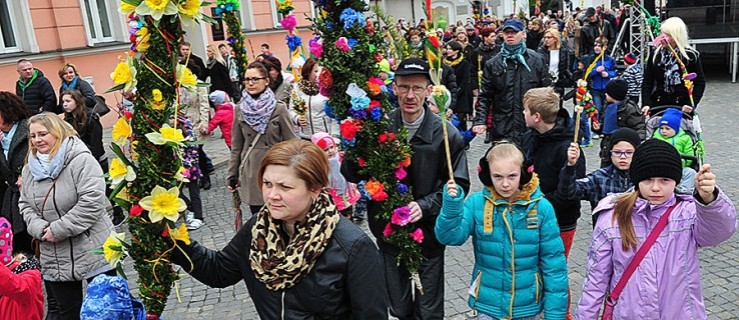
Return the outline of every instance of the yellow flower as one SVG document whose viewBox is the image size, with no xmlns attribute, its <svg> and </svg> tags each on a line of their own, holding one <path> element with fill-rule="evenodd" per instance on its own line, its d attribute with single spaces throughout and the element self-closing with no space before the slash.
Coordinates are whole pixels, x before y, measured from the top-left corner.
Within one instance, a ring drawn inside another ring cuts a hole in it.
<svg viewBox="0 0 739 320">
<path fill-rule="evenodd" d="M 124 250 L 122 242 L 124 241 L 125 237 L 125 233 L 117 233 L 112 230 L 110 236 L 106 240 L 103 245 L 103 251 L 105 259 L 109 262 L 111 266 L 116 267 L 124 256 Z"/>
<path fill-rule="evenodd" d="M 154 89 L 153 91 L 152 89 L 153 100 L 157 102 L 158 102 L 162 101 L 163 97 L 162 96 L 162 92 L 158 89 Z"/>
<path fill-rule="evenodd" d="M 142 16 L 146 15 L 150 15 L 153 19 L 157 20 L 161 20 L 163 15 L 172 15 L 177 14 L 178 10 L 176 4 L 171 0 L 145 0 L 140 3 L 136 9 L 136 13 Z"/>
<path fill-rule="evenodd" d="M 166 227 L 169 229 L 169 234 L 171 238 L 175 241 L 181 241 L 187 245 L 190 245 L 191 241 L 189 237 L 189 235 L 186 224 L 184 222 L 179 228 L 175 229 L 169 228 L 169 226 Z"/>
<path fill-rule="evenodd" d="M 172 128 L 168 124 L 164 124 L 159 130 L 159 132 L 146 133 L 148 134 L 144 135 L 153 143 L 157 145 L 162 145 L 170 142 L 178 144 L 185 140 L 181 130 L 180 129 Z"/>
<path fill-rule="evenodd" d="M 120 159 L 116 157 L 111 162 L 109 170 L 109 177 L 113 185 L 117 185 L 123 181 L 124 179 L 129 182 L 136 179 L 136 174 L 131 166 L 126 166 Z"/>
<path fill-rule="evenodd" d="M 127 15 L 135 11 L 136 9 L 136 7 L 132 5 L 122 1 L 119 10 L 119 12 L 123 14 Z"/>
<path fill-rule="evenodd" d="M 136 49 L 140 52 L 144 52 L 150 47 L 149 38 L 150 40 L 150 35 L 149 31 L 147 27 L 142 27 L 136 34 L 138 38 L 137 37 Z"/>
<path fill-rule="evenodd" d="M 178 82 L 183 86 L 187 88 L 194 88 L 197 84 L 197 79 L 191 70 L 184 65 L 178 64 L 176 68 L 176 77 Z"/>
<path fill-rule="evenodd" d="M 139 205 L 149 212 L 149 218 L 152 223 L 158 222 L 165 218 L 173 222 L 177 220 L 179 216 L 179 212 L 184 211 L 187 207 L 185 201 L 179 198 L 179 190 L 177 187 L 173 187 L 169 190 L 157 185 L 152 191 L 151 195 L 144 197 L 139 203 Z"/>
<path fill-rule="evenodd" d="M 191 18 L 196 16 L 200 12 L 201 2 L 200 0 L 185 0 L 185 4 L 183 6 L 182 4 L 178 2 L 177 6 L 178 8 L 180 13 L 186 16 Z"/>
<path fill-rule="evenodd" d="M 126 141 L 132 133 L 132 129 L 125 117 L 119 117 L 112 130 L 112 136 L 113 142 L 120 146 L 124 145 Z"/>
<path fill-rule="evenodd" d="M 125 61 L 120 61 L 110 76 L 113 81 L 115 85 L 125 84 L 123 91 L 133 90 L 135 87 L 137 82 L 136 79 L 136 70 L 134 66 L 131 58 L 128 54 Z"/>
</svg>

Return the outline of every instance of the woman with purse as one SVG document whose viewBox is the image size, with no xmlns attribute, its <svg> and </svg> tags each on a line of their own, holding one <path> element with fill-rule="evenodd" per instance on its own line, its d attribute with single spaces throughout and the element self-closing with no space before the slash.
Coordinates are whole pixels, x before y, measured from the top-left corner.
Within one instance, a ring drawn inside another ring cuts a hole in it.
<svg viewBox="0 0 739 320">
<path fill-rule="evenodd" d="M 601 215 L 595 226 L 588 254 L 587 272 L 577 312 L 577 319 L 600 319 L 600 310 L 605 298 L 606 302 L 602 319 L 707 319 L 702 292 L 698 248 L 717 245 L 731 237 L 736 230 L 736 212 L 731 200 L 715 184 L 716 176 L 712 173 L 710 164 L 704 164 L 696 176 L 696 192 L 692 195 L 677 195 L 674 191 L 682 176 L 682 166 L 679 153 L 668 143 L 655 139 L 651 139 L 638 146 L 634 154 L 629 172 L 630 179 L 635 185 L 635 191 L 623 194 L 610 196 L 602 200 L 593 213 Z"/>
<path fill-rule="evenodd" d="M 40 241 L 40 259 L 47 296 L 47 319 L 79 319 L 83 295 L 82 280 L 90 281 L 99 274 L 116 275 L 114 267 L 107 263 L 103 256 L 92 253 L 93 249 L 100 248 L 114 229 L 105 209 L 105 184 L 102 170 L 84 143 L 78 138 L 74 128 L 55 114 L 41 113 L 28 119 L 30 148 L 26 165 L 23 170 L 19 206 L 29 234 Z"/>
<path fill-rule="evenodd" d="M 228 173 L 228 183 L 229 191 L 233 192 L 238 189 L 243 202 L 250 206 L 251 213 L 256 214 L 261 209 L 264 203 L 258 187 L 261 182 L 256 178 L 259 165 L 267 151 L 274 145 L 283 141 L 296 138 L 288 110 L 285 103 L 276 99 L 275 94 L 269 87 L 271 80 L 267 69 L 262 62 L 253 62 L 247 68 L 244 78 L 245 89 L 242 94 L 242 98 L 234 113 L 234 121 L 232 129 L 232 147 Z"/>
</svg>

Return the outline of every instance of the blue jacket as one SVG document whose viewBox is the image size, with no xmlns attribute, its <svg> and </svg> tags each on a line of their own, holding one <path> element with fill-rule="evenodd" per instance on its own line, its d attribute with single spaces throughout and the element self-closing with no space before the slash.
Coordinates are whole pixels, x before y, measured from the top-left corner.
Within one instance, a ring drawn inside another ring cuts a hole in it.
<svg viewBox="0 0 739 320">
<path fill-rule="evenodd" d="M 546 319 L 565 319 L 568 296 L 568 276 L 563 244 L 552 205 L 545 199 L 538 187 L 538 179 L 535 175 L 511 204 L 490 188 L 474 193 L 465 201 L 463 192 L 453 198 L 445 191 L 441 211 L 434 230 L 441 244 L 458 246 L 465 243 L 468 237 L 472 235 L 475 258 L 475 264 L 472 275 L 469 303 L 470 307 L 495 318 L 517 318 L 537 315 L 543 310 Z"/>
<path fill-rule="evenodd" d="M 618 76 L 616 69 L 616 64 L 612 57 L 605 55 L 603 59 L 598 59 L 595 64 L 594 68 L 592 70 L 590 75 L 592 82 L 591 89 L 600 90 L 605 90 L 606 86 L 610 79 Z M 608 74 L 608 77 L 602 77 L 601 73 L 596 71 L 599 66 L 604 66 L 605 70 Z"/>
</svg>

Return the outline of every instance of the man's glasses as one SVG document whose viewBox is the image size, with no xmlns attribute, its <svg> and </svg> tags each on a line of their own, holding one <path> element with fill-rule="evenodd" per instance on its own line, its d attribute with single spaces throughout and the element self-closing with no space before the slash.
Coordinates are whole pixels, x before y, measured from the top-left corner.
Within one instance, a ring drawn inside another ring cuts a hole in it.
<svg viewBox="0 0 739 320">
<path fill-rule="evenodd" d="M 627 151 L 619 150 L 611 150 L 610 152 L 612 156 L 617 157 L 623 157 L 630 158 L 633 156 L 634 152 L 634 150 L 625 150 Z"/>
<path fill-rule="evenodd" d="M 413 93 L 417 95 L 422 94 L 427 88 L 428 87 L 416 86 L 412 87 L 405 85 L 396 85 L 395 87 L 397 91 L 401 94 L 405 94 L 409 92 L 412 88 Z"/>
<path fill-rule="evenodd" d="M 268 79 L 265 77 L 255 77 L 251 78 L 244 78 L 244 82 L 249 83 L 256 83 L 261 80 Z"/>
</svg>

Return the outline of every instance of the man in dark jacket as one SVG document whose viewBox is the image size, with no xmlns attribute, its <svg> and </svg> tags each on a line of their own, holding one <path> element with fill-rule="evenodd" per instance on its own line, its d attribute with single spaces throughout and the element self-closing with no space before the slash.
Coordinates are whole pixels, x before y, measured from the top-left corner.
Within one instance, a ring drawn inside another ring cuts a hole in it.
<svg viewBox="0 0 739 320">
<path fill-rule="evenodd" d="M 529 89 L 547 86 L 551 85 L 551 77 L 543 57 L 533 50 L 526 49 L 524 40 L 525 34 L 525 28 L 522 21 L 512 19 L 506 21 L 503 27 L 505 41 L 500 53 L 487 62 L 483 68 L 483 76 L 478 99 L 472 131 L 476 134 L 489 133 L 486 142 L 505 139 L 520 144 L 524 133 L 527 129 L 524 121 L 522 99 L 524 95 Z"/>
<path fill-rule="evenodd" d="M 189 59 L 197 67 L 197 71 L 193 70 L 199 81 L 205 82 L 209 75 L 208 70 L 205 65 L 202 59 L 191 52 L 191 44 L 188 42 L 184 42 L 180 44 L 179 52 L 180 54 L 180 62 L 184 64 L 183 60 L 184 61 Z M 196 68 L 191 68 L 192 69 Z"/>
<path fill-rule="evenodd" d="M 391 314 L 400 319 L 444 319 L 444 246 L 437 241 L 434 231 L 437 216 L 441 208 L 443 187 L 449 179 L 446 162 L 441 119 L 430 111 L 425 101 L 431 93 L 428 64 L 421 59 L 411 58 L 401 62 L 396 70 L 393 89 L 398 97 L 399 108 L 389 115 L 392 122 L 388 128 L 388 132 L 397 132 L 404 126 L 409 132 L 408 138 L 413 152 L 410 166 L 407 170 L 407 176 L 400 181 L 412 190 L 414 200 L 409 203 L 411 222 L 423 230 L 424 236 L 421 246 L 422 259 L 419 274 L 424 293 L 411 293 L 411 285 L 410 274 L 404 266 L 398 264 L 399 248 L 386 242 L 383 231 L 388 221 L 380 216 L 383 203 L 373 201 L 368 204 L 368 220 L 370 228 L 377 241 L 383 261 Z M 467 192 L 470 186 L 464 142 L 461 136 L 451 125 L 447 124 L 452 162 L 455 182 Z M 342 164 L 341 172 L 348 181 L 357 183 L 370 177 L 366 174 L 360 174 L 356 159 L 345 158 Z"/>
<path fill-rule="evenodd" d="M 586 10 L 585 16 L 587 22 L 581 30 L 581 41 L 579 54 L 582 55 L 592 54 L 596 39 L 602 36 L 606 38 L 610 44 L 615 40 L 615 35 L 614 30 L 609 21 L 600 18 L 593 7 L 591 7 Z"/>
<path fill-rule="evenodd" d="M 559 174 L 562 167 L 567 163 L 568 149 L 574 137 L 574 124 L 566 109 L 559 107 L 559 97 L 552 88 L 537 88 L 529 91 L 524 97 L 524 113 L 526 124 L 530 129 L 523 137 L 523 149 L 527 158 L 531 160 L 539 177 L 541 190 L 554 208 L 565 249 L 565 256 L 568 256 L 574 237 L 575 230 L 580 214 L 580 200 L 569 200 L 563 195 L 558 192 Z M 585 158 L 581 152 L 580 158 L 575 165 L 576 177 L 581 178 L 585 176 Z"/>
<path fill-rule="evenodd" d="M 34 115 L 45 111 L 52 112 L 59 114 L 63 112 L 63 109 L 58 108 L 57 104 L 56 95 L 50 82 L 40 70 L 34 68 L 32 63 L 28 60 L 22 59 L 17 62 L 17 69 L 20 77 L 16 84 L 16 95 L 20 96 L 29 108 L 29 114 Z"/>
</svg>

